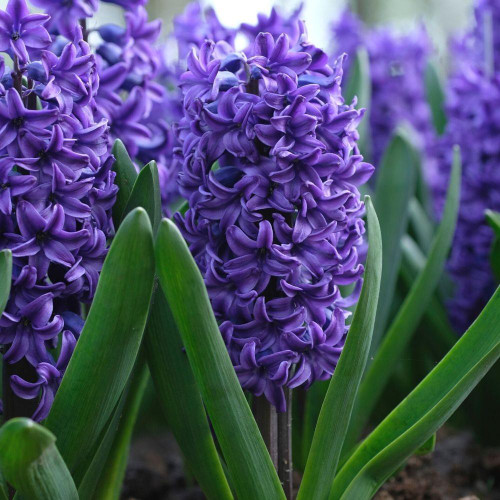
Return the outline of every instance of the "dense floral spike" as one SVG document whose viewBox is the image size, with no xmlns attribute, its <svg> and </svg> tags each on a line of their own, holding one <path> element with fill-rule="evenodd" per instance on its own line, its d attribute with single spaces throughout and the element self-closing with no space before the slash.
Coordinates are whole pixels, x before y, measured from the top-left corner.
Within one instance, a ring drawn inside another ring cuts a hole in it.
<svg viewBox="0 0 500 500">
<path fill-rule="evenodd" d="M 476 10 L 477 27 L 457 45 L 455 55 L 458 65 L 448 84 L 447 97 L 447 109 L 448 123 L 444 136 L 436 146 L 428 164 L 428 178 L 434 195 L 438 214 L 442 213 L 445 197 L 445 190 L 451 167 L 451 150 L 453 143 L 461 146 L 463 170 L 461 202 L 457 227 L 448 265 L 449 271 L 456 285 L 454 296 L 448 305 L 450 317 L 458 331 L 464 332 L 475 319 L 490 297 L 496 286 L 490 265 L 489 256 L 494 233 L 486 222 L 484 214 L 485 209 L 500 210 L 500 145 L 499 141 L 500 117 L 498 110 L 500 103 L 500 47 L 497 42 L 499 35 L 498 23 L 494 25 L 495 35 L 490 41 L 493 45 L 486 50 L 484 44 L 484 23 L 489 18 L 498 19 L 500 15 L 500 2 L 490 2 L 480 1 Z"/>
<path fill-rule="evenodd" d="M 95 100 L 98 83 L 95 60 L 81 34 L 71 42 L 57 35 L 50 36 L 43 26 L 49 20 L 45 14 L 29 14 L 24 0 L 10 0 L 6 12 L 0 12 L 1 20 L 14 19 L 14 29 L 19 29 L 19 36 L 11 45 L 3 43 L 3 51 L 14 57 L 16 67 L 4 71 L 0 91 L 0 174 L 2 181 L 0 200 L 1 248 L 11 248 L 14 259 L 12 291 L 6 310 L 0 319 L 0 342 L 4 347 L 4 362 L 15 363 L 24 358 L 34 367 L 39 378 L 35 383 L 12 376 L 12 389 L 21 398 L 37 398 L 41 390 L 42 396 L 34 418 L 41 420 L 46 416 L 81 329 L 79 301 L 92 301 L 103 261 L 107 251 L 106 240 L 114 231 L 111 219 L 111 209 L 118 189 L 113 183 L 112 161 L 107 123 L 96 112 Z M 60 336 L 62 348 L 56 362 L 53 355 Z"/>
<path fill-rule="evenodd" d="M 331 68 L 326 54 L 308 42 L 302 24 L 298 24 L 298 42 L 294 44 L 285 33 L 275 37 L 261 32 L 244 52 L 237 52 L 225 42 L 204 41 L 199 50 L 193 49 L 187 57 L 188 70 L 181 77 L 185 115 L 177 127 L 182 149 L 183 166 L 180 178 L 180 190 L 190 203 L 185 216 L 176 213 L 176 219 L 203 274 L 221 331 L 242 386 L 256 395 L 264 394 L 281 412 L 285 410 L 283 386 L 308 386 L 315 381 L 331 378 L 345 341 L 347 306 L 357 296 L 342 297 L 339 286 L 360 282 L 363 270 L 358 254 L 364 231 L 362 216 L 364 208 L 357 188 L 372 175 L 373 167 L 365 163 L 356 145 L 358 135 L 356 128 L 363 115 L 353 104 L 345 104 L 341 94 L 342 58 Z"/>
<path fill-rule="evenodd" d="M 420 142 L 419 147 L 424 150 L 434 141 L 430 108 L 426 98 L 424 77 L 425 69 L 430 51 L 430 40 L 422 27 L 411 34 L 399 35 L 387 29 L 367 30 L 356 16 L 349 11 L 345 11 L 339 20 L 332 27 L 336 54 L 348 53 L 348 62 L 352 61 L 360 47 L 365 47 L 369 53 L 372 97 L 369 114 L 373 160 L 377 166 L 396 127 L 402 123 L 409 123 L 417 133 L 414 137 Z"/>
</svg>

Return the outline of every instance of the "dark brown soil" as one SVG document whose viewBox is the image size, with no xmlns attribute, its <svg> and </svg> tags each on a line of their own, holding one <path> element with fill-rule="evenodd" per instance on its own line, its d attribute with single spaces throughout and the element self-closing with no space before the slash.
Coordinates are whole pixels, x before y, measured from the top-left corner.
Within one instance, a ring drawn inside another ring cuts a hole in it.
<svg viewBox="0 0 500 500">
<path fill-rule="evenodd" d="M 436 447 L 432 454 L 424 456 L 415 456 L 410 459 L 404 469 L 386 483 L 375 496 L 375 500 L 472 500 L 476 499 L 485 500 L 500 500 L 500 449 L 488 449 L 479 447 L 469 432 L 454 433 L 444 429 L 438 433 Z"/>
<path fill-rule="evenodd" d="M 439 433 L 435 451 L 430 455 L 412 457 L 403 470 L 387 482 L 374 498 L 377 500 L 500 500 L 500 449 L 481 448 L 475 442 L 471 434 L 464 432 L 459 433 L 443 430 Z M 132 448 L 122 496 L 122 500 L 202 500 L 204 496 L 192 481 L 185 476 L 179 451 L 174 439 L 169 435 L 139 437 L 134 441 Z"/>
</svg>

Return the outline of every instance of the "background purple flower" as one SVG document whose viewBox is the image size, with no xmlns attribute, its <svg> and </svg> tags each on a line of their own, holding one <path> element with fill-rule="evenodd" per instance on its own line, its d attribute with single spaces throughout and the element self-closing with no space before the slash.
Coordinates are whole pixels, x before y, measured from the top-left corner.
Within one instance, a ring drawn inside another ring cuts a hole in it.
<svg viewBox="0 0 500 500">
<path fill-rule="evenodd" d="M 453 143 L 461 146 L 463 172 L 460 209 L 456 232 L 447 268 L 455 284 L 454 294 L 448 305 L 449 315 L 456 329 L 461 332 L 466 330 L 484 307 L 496 287 L 489 259 L 493 232 L 486 222 L 484 214 L 485 209 L 500 210 L 500 143 L 499 139 L 500 121 L 500 46 L 498 42 L 500 35 L 498 22 L 491 24 L 492 34 L 491 45 L 485 51 L 484 23 L 500 19 L 500 4 L 496 2 L 479 1 L 476 8 L 477 26 L 455 45 L 455 58 L 458 63 L 448 83 L 446 109 L 448 121 L 445 134 L 434 147 L 427 164 L 428 179 L 433 192 L 437 214 L 442 214 L 445 197 L 445 191 L 451 168 L 451 150 Z"/>
<path fill-rule="evenodd" d="M 177 126 L 183 164 L 180 179 L 180 193 L 188 199 L 189 207 L 184 216 L 176 213 L 176 219 L 203 274 L 221 331 L 242 386 L 256 395 L 264 395 L 281 412 L 286 408 L 282 387 L 308 386 L 315 381 L 331 378 L 348 331 L 345 321 L 349 314 L 339 286 L 360 282 L 363 270 L 358 254 L 364 231 L 362 216 L 364 208 L 357 188 L 371 176 L 374 167 L 364 163 L 356 144 L 358 137 L 356 127 L 364 114 L 345 102 L 341 95 L 342 59 L 330 67 L 326 54 L 308 42 L 302 24 L 297 22 L 294 31 L 298 33 L 295 41 L 286 34 L 259 33 L 243 52 L 237 52 L 225 41 L 205 41 L 198 50 L 193 49 L 187 59 L 187 70 L 179 79 L 184 95 L 184 116 Z"/>
<path fill-rule="evenodd" d="M 0 200 L 1 248 L 11 248 L 13 256 L 13 281 L 11 295 L 5 311 L 0 320 L 0 339 L 4 352 L 4 362 L 13 364 L 25 358 L 37 373 L 38 381 L 33 383 L 18 376 L 12 376 L 12 388 L 19 397 L 31 399 L 41 396 L 34 418 L 42 420 L 46 416 L 75 344 L 75 317 L 81 322 L 80 302 L 90 302 L 94 296 L 101 267 L 107 251 L 106 241 L 114 232 L 110 211 L 118 188 L 113 183 L 112 161 L 107 121 L 97 112 L 95 99 L 98 82 L 96 61 L 87 44 L 81 37 L 70 43 L 55 33 L 51 38 L 41 25 L 47 21 L 47 15 L 28 13 L 24 0 L 11 0 L 7 9 L 12 17 L 13 9 L 30 28 L 20 32 L 27 51 L 0 92 L 0 174 L 2 181 Z M 54 355 L 55 349 L 62 341 L 62 349 L 56 361 Z M 2 46 L 4 51 L 11 54 L 11 48 Z"/>
<path fill-rule="evenodd" d="M 427 101 L 424 77 L 427 62 L 431 52 L 431 43 L 423 27 L 406 34 L 399 34 L 387 28 L 369 29 L 350 11 L 345 11 L 340 18 L 332 26 L 334 54 L 348 53 L 347 63 L 349 66 L 356 56 L 356 51 L 362 47 L 366 48 L 370 61 L 371 99 L 369 112 L 370 128 L 370 140 L 373 163 L 378 165 L 396 127 L 404 122 L 411 125 L 416 132 L 417 147 L 424 150 L 432 144 L 434 137 L 430 108 Z"/>
</svg>

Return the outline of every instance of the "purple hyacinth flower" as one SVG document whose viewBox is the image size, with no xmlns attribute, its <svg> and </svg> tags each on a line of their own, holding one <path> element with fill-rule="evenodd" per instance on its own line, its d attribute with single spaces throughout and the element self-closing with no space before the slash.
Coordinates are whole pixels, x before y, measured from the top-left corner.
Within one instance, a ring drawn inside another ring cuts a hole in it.
<svg viewBox="0 0 500 500">
<path fill-rule="evenodd" d="M 500 101 L 500 47 L 496 20 L 500 19 L 500 5 L 497 1 L 483 0 L 476 3 L 475 16 L 478 24 L 456 44 L 454 50 L 456 65 L 448 82 L 446 97 L 447 126 L 443 136 L 436 141 L 427 158 L 427 176 L 434 198 L 437 218 L 441 217 L 446 197 L 446 189 L 451 171 L 453 143 L 461 147 L 462 172 L 461 195 L 457 225 L 447 265 L 447 269 L 454 283 L 454 291 L 447 304 L 448 314 L 453 325 L 459 333 L 465 332 L 483 309 L 498 285 L 491 267 L 490 256 L 494 233 L 486 221 L 484 213 L 486 209 L 500 211 L 500 172 L 498 168 L 500 157 L 498 134 L 500 119 L 498 108 Z M 483 35 L 494 27 L 489 40 Z M 486 47 L 485 40 L 491 45 Z"/>
<path fill-rule="evenodd" d="M 39 277 L 45 276 L 50 262 L 54 262 L 70 268 L 75 262 L 75 258 L 71 251 L 79 248 L 89 239 L 89 232 L 84 229 L 78 231 L 70 232 L 64 230 L 65 214 L 61 205 L 55 205 L 42 216 L 28 201 L 20 201 L 17 208 L 17 221 L 22 235 L 11 235 L 18 242 L 12 248 L 13 257 L 29 257 L 30 265 L 36 266 Z"/>
<path fill-rule="evenodd" d="M 41 360 L 48 360 L 48 355 L 44 343 L 55 338 L 63 328 L 63 319 L 59 316 L 52 317 L 53 311 L 53 293 L 47 293 L 18 308 L 13 313 L 5 311 L 0 320 L 0 344 L 11 344 L 4 356 L 5 361 L 11 363 L 17 362 L 25 356 L 29 362 L 36 365 Z"/>
<path fill-rule="evenodd" d="M 341 96 L 342 58 L 331 67 L 326 54 L 307 41 L 303 24 L 297 23 L 297 41 L 292 40 L 285 34 L 259 33 L 242 55 L 224 42 L 205 41 L 187 57 L 187 70 L 179 79 L 184 96 L 184 116 L 176 127 L 179 143 L 179 158 L 183 163 L 179 179 L 180 191 L 188 200 L 189 208 L 185 214 L 175 216 L 204 278 L 221 333 L 242 386 L 257 396 L 264 395 L 280 411 L 286 411 L 283 387 L 310 386 L 313 382 L 331 377 L 343 347 L 348 328 L 344 319 L 350 314 L 346 309 L 356 301 L 363 270 L 358 251 L 363 242 L 363 207 L 357 187 L 370 177 L 373 167 L 363 161 L 356 144 L 358 137 L 356 128 L 364 113 L 345 103 Z M 339 286 L 355 283 L 354 293 L 344 297 Z"/>
<path fill-rule="evenodd" d="M 49 412 L 55 397 L 56 393 L 68 364 L 72 353 L 76 344 L 76 340 L 73 334 L 66 329 L 62 334 L 62 342 L 61 349 L 56 365 L 46 362 L 39 363 L 36 367 L 38 378 L 37 382 L 28 382 L 16 375 L 11 376 L 11 382 L 14 393 L 18 396 L 24 399 L 32 399 L 37 398 L 41 390 L 41 397 L 37 408 L 32 417 L 34 421 L 40 421 L 46 418 Z"/>
<path fill-rule="evenodd" d="M 98 9 L 98 0 L 73 0 L 70 2 L 59 0 L 33 0 L 32 4 L 44 10 L 50 17 L 48 25 L 51 31 L 57 31 L 69 40 L 73 40 L 79 29 L 79 20 L 92 17 Z"/>
<path fill-rule="evenodd" d="M 49 19 L 48 15 L 40 13 L 30 13 L 24 0 L 9 0 L 5 11 L 0 11 L 0 51 L 9 53 L 17 57 L 22 65 L 30 60 L 30 52 L 37 51 L 46 47 L 51 43 L 51 38 L 48 32 L 43 26 Z"/>
<path fill-rule="evenodd" d="M 286 411 L 286 404 L 283 389 L 287 381 L 292 360 L 296 357 L 295 352 L 287 350 L 256 357 L 256 342 L 250 341 L 243 346 L 240 357 L 240 363 L 234 367 L 242 387 L 250 391 L 257 396 L 264 395 L 277 409 L 280 413 Z"/>
<path fill-rule="evenodd" d="M 0 149 L 5 148 L 18 139 L 20 135 L 23 131 L 27 131 L 39 136 L 46 136 L 45 127 L 52 124 L 57 120 L 58 114 L 58 109 L 51 109 L 31 110 L 26 108 L 18 93 L 15 89 L 9 89 L 6 93 L 5 102 L 0 103 Z"/>
</svg>

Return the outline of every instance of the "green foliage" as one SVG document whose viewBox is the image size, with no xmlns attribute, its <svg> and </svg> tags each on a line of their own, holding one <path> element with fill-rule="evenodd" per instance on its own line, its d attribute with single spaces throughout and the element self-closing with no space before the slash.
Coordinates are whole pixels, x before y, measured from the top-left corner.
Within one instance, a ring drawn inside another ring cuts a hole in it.
<svg viewBox="0 0 500 500">
<path fill-rule="evenodd" d="M 400 358 L 428 305 L 431 300 L 433 292 L 439 281 L 453 237 L 457 218 L 459 202 L 461 169 L 459 149 L 455 149 L 453 167 L 442 221 L 436 234 L 426 263 L 410 290 L 389 329 L 361 385 L 346 443 L 346 452 L 352 446 L 363 429 L 397 362 Z"/>
<path fill-rule="evenodd" d="M 84 327 L 45 425 L 57 436 L 59 449 L 71 472 L 81 478 L 91 458 L 90 454 L 114 409 L 132 370 L 139 348 L 146 320 L 153 283 L 154 264 L 152 231 L 148 216 L 143 209 L 138 208 L 129 214 L 120 226 L 103 266 L 96 294 Z"/>
<path fill-rule="evenodd" d="M 265 498 L 271 500 L 284 498 L 284 494 L 271 460 L 233 368 L 213 313 L 203 279 L 180 233 L 173 223 L 164 219 L 160 226 L 156 243 L 156 256 L 157 270 L 161 285 L 184 344 L 188 358 L 228 468 L 238 499 L 248 499 Z"/>
<path fill-rule="evenodd" d="M 332 499 L 346 499 L 355 498 L 361 500 L 371 498 L 380 486 L 391 474 L 401 464 L 429 439 L 450 416 L 500 356 L 500 286 L 478 318 L 444 358 L 429 374 L 383 421 L 361 444 L 344 465 L 335 479 L 330 497 Z"/>
<path fill-rule="evenodd" d="M 297 499 L 309 500 L 326 498 L 330 490 L 332 477 L 334 477 L 357 392 L 368 358 L 380 288 L 382 259 L 382 244 L 379 224 L 370 199 L 366 197 L 366 202 L 369 236 L 369 247 L 363 287 L 360 297 L 343 351 L 330 383 L 319 417 Z"/>
<path fill-rule="evenodd" d="M 55 444 L 56 438 L 51 432 L 27 418 L 16 418 L 8 421 L 0 430 L 0 467 L 4 476 L 24 498 L 32 500 L 78 500 L 78 494 L 72 478 Z"/>
<path fill-rule="evenodd" d="M 115 162 L 112 169 L 116 172 L 115 183 L 118 187 L 117 197 L 113 209 L 113 220 L 117 228 L 121 220 L 122 220 L 124 212 L 137 176 L 137 170 L 129 156 L 127 151 L 121 140 L 117 139 L 114 144 L 112 152 L 115 158 Z"/>
<path fill-rule="evenodd" d="M 434 63 L 430 62 L 427 65 L 425 72 L 425 85 L 427 97 L 431 111 L 434 128 L 439 135 L 442 135 L 445 129 L 447 121 L 445 110 L 445 96 L 437 69 Z"/>
<path fill-rule="evenodd" d="M 403 132 L 399 131 L 392 140 L 385 153 L 377 173 L 377 179 L 374 203 L 381 229 L 383 253 L 382 268 L 381 290 L 376 317 L 371 352 L 375 352 L 383 335 L 389 315 L 395 288 L 397 276 L 401 260 L 401 250 L 400 241 L 407 228 L 409 207 L 409 203 L 415 190 L 416 174 L 416 154 Z"/>
</svg>

